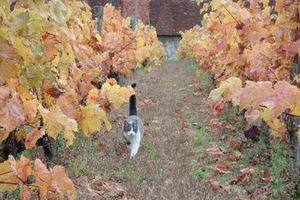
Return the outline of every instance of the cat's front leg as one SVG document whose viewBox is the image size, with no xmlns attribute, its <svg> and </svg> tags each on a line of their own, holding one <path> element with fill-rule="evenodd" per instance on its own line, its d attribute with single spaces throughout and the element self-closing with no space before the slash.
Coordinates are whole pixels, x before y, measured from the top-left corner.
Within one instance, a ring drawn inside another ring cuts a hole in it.
<svg viewBox="0 0 300 200">
<path fill-rule="evenodd" d="M 139 139 L 130 144 L 130 150 L 131 148 L 130 157 L 131 159 L 136 155 L 139 149 L 140 143 L 140 137 Z"/>
</svg>

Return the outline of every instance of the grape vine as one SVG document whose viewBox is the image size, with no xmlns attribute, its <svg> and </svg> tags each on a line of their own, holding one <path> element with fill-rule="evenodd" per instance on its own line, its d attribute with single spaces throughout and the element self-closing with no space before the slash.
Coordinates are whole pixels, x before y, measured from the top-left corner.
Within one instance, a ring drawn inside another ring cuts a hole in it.
<svg viewBox="0 0 300 200">
<path fill-rule="evenodd" d="M 231 101 L 235 106 L 239 106 L 241 111 L 245 110 L 245 117 L 249 123 L 254 123 L 255 121 L 263 119 L 269 126 L 273 135 L 281 138 L 287 138 L 287 129 L 281 117 L 283 113 L 295 116 L 300 116 L 299 98 L 300 90 L 292 83 L 299 83 L 299 75 L 290 81 L 293 63 L 293 58 L 300 54 L 300 35 L 298 19 L 299 15 L 299 2 L 279 0 L 273 5 L 267 0 L 248 1 L 247 3 L 241 0 L 235 2 L 231 1 L 221 1 L 213 0 L 209 3 L 202 0 L 196 1 L 202 5 L 201 12 L 206 14 L 203 15 L 202 26 L 196 26 L 191 29 L 181 33 L 182 37 L 178 54 L 182 58 L 187 58 L 198 63 L 200 67 L 214 74 L 214 78 L 219 87 L 210 93 L 210 99 L 214 106 L 215 113 L 218 114 L 223 108 L 225 102 Z"/>
<path fill-rule="evenodd" d="M 108 132 L 112 127 L 105 112 L 110 112 L 112 105 L 116 110 L 124 103 L 128 102 L 130 95 L 134 93 L 132 87 L 120 87 L 114 79 L 109 79 L 108 75 L 112 71 L 129 76 L 134 68 L 142 66 L 146 63 L 150 66 L 159 65 L 164 55 L 162 44 L 158 41 L 155 28 L 139 23 L 138 29 L 134 32 L 130 27 L 130 19 L 123 18 L 118 10 L 109 4 L 105 6 L 102 31 L 100 34 L 96 28 L 96 21 L 92 19 L 90 8 L 87 4 L 79 1 L 67 0 L 35 1 L 31 0 L 27 1 L 18 0 L 12 5 L 9 0 L 0 1 L 0 121 L 0 141 L 4 141 L 12 133 L 16 134 L 19 140 L 24 140 L 26 150 L 34 148 L 38 139 L 46 135 L 56 139 L 59 134 L 64 134 L 67 146 L 72 145 L 76 138 L 73 132 L 79 132 L 87 136 L 99 131 L 104 127 Z M 74 199 L 74 187 L 64 173 L 63 168 L 55 167 L 49 170 L 37 159 L 33 169 L 29 160 L 23 157 L 17 163 L 11 155 L 8 160 L 0 165 L 0 169 L 8 173 L 11 179 L 18 180 L 23 199 L 28 199 L 32 187 L 25 184 L 31 174 L 35 178 L 39 192 L 41 199 L 54 197 L 51 192 L 60 193 L 60 197 L 64 196 L 64 190 L 71 191 L 69 198 Z M 61 176 L 66 178 L 61 183 L 55 179 Z M 7 178 L 6 175 L 0 176 L 0 180 Z M 0 190 L 13 189 L 5 187 Z"/>
</svg>

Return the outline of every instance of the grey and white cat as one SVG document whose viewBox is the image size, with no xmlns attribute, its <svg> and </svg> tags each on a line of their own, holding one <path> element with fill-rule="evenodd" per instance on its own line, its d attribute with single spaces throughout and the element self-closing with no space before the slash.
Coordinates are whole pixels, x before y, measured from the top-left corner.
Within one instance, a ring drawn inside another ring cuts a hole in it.
<svg viewBox="0 0 300 200">
<path fill-rule="evenodd" d="M 127 145 L 129 146 L 130 152 L 130 158 L 133 158 L 137 153 L 139 149 L 140 143 L 143 136 L 144 128 L 143 122 L 140 117 L 137 116 L 136 98 L 135 94 L 130 97 L 129 108 L 129 116 L 125 119 L 123 129 L 123 136 Z M 132 87 L 135 88 L 136 84 L 133 84 Z"/>
</svg>

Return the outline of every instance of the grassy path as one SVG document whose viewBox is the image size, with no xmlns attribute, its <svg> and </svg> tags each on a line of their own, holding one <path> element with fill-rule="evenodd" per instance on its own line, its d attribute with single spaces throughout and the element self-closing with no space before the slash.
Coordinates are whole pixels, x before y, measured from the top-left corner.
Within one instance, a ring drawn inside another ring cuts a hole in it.
<svg viewBox="0 0 300 200">
<path fill-rule="evenodd" d="M 86 182 L 93 177 L 101 177 L 106 180 L 112 180 L 119 183 L 125 190 L 128 197 L 139 199 L 211 199 L 209 187 L 207 183 L 199 181 L 193 171 L 193 167 L 196 151 L 193 147 L 197 141 L 195 137 L 195 130 L 207 122 L 209 117 L 202 117 L 199 111 L 207 106 L 201 92 L 194 81 L 195 72 L 191 67 L 187 67 L 183 61 L 170 61 L 149 73 L 141 71 L 137 72 L 136 77 L 137 83 L 138 111 L 145 124 L 145 133 L 139 153 L 134 160 L 130 161 L 128 152 L 122 141 L 121 132 L 123 121 L 128 112 L 127 104 L 121 109 L 111 114 L 113 129 L 111 133 L 106 133 L 95 136 L 92 142 L 84 141 L 78 142 L 75 146 L 73 152 L 74 156 L 70 157 L 69 167 L 71 176 L 78 177 L 79 189 L 79 197 L 88 199 L 92 196 L 86 196 L 87 192 L 85 186 L 82 182 Z M 196 115 L 193 111 L 198 111 Z"/>
</svg>

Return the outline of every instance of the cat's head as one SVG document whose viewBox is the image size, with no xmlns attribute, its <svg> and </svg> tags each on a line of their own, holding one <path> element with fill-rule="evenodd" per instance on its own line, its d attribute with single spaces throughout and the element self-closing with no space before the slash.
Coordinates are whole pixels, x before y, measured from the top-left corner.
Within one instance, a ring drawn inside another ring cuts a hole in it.
<svg viewBox="0 0 300 200">
<path fill-rule="evenodd" d="M 124 121 L 123 132 L 125 132 L 128 136 L 133 135 L 133 136 L 137 134 L 138 130 L 138 124 L 137 120 L 128 122 L 127 120 Z"/>
</svg>

